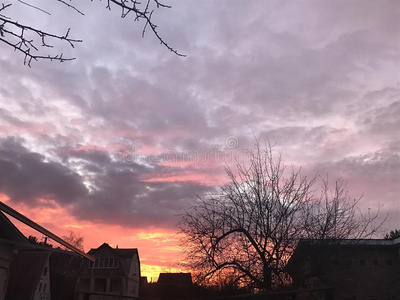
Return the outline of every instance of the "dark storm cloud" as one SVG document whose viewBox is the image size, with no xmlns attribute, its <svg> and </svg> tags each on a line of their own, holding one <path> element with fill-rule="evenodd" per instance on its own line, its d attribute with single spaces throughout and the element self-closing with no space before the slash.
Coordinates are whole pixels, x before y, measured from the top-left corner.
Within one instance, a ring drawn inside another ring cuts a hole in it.
<svg viewBox="0 0 400 300">
<path fill-rule="evenodd" d="M 76 199 L 87 195 L 87 190 L 81 181 L 81 177 L 76 173 L 56 162 L 46 162 L 44 156 L 38 153 L 32 152 L 21 145 L 21 141 L 14 138 L 0 139 L 0 191 L 8 196 L 14 201 L 18 202 L 22 201 L 31 205 L 37 204 L 39 199 L 55 199 L 61 203 L 67 204 L 76 201 Z"/>
<path fill-rule="evenodd" d="M 157 183 L 151 182 L 147 183 L 139 180 L 129 172 L 115 172 L 105 174 L 96 180 L 97 187 L 101 190 L 92 192 L 87 199 L 74 207 L 74 215 L 81 219 L 138 228 L 145 228 L 151 226 L 172 226 L 176 223 L 178 214 L 182 213 L 183 209 L 187 208 L 191 199 L 197 194 L 202 194 L 208 189 L 201 185 L 189 182 L 185 183 L 175 183 L 167 182 Z"/>
<path fill-rule="evenodd" d="M 73 211 L 75 216 L 79 219 L 144 228 L 150 226 L 172 226 L 176 221 L 176 216 L 186 208 L 190 199 L 210 189 L 196 182 L 146 182 L 145 179 L 160 174 L 167 175 L 175 172 L 181 168 L 176 167 L 155 165 L 147 166 L 130 161 L 126 162 L 121 156 L 111 156 L 107 151 L 85 150 L 69 150 L 63 149 L 61 152 L 66 164 L 73 166 L 72 161 L 80 158 L 79 167 L 85 166 L 87 172 L 86 181 L 90 188 L 90 193 L 84 197 L 79 198 L 74 204 Z"/>
<path fill-rule="evenodd" d="M 68 156 L 64 156 L 64 165 L 56 162 L 47 161 L 43 155 L 30 151 L 22 145 L 22 140 L 14 138 L 5 138 L 0 141 L 0 192 L 9 196 L 12 201 L 25 203 L 33 206 L 41 205 L 39 199 L 51 199 L 63 205 L 72 205 L 74 214 L 78 219 L 114 224 L 133 226 L 143 228 L 150 226 L 172 226 L 176 221 L 176 216 L 188 205 L 187 201 L 196 195 L 205 192 L 209 188 L 193 182 L 146 182 L 142 180 L 144 173 L 158 172 L 165 174 L 173 171 L 174 167 L 147 167 L 137 164 L 124 162 L 120 159 L 116 161 L 112 159 L 108 153 L 103 151 L 70 151 Z M 78 163 L 78 167 L 86 167 L 87 174 L 84 178 L 74 171 L 73 159 L 83 160 Z M 88 184 L 89 188 L 84 185 L 84 181 Z"/>
<path fill-rule="evenodd" d="M 68 162 L 69 159 L 78 158 L 88 162 L 101 168 L 101 167 L 105 167 L 109 166 L 111 162 L 111 158 L 108 153 L 109 152 L 98 150 L 86 150 L 86 151 L 70 149 L 66 148 L 59 148 L 58 150 L 60 157 L 62 157 L 64 161 Z"/>
<path fill-rule="evenodd" d="M 1 188 L 21 200 L 51 194 L 58 202 L 72 201 L 74 211 L 79 218 L 114 224 L 132 224 L 136 226 L 156 224 L 172 224 L 175 215 L 186 206 L 186 199 L 208 190 L 197 177 L 209 177 L 223 173 L 223 164 L 165 165 L 169 154 L 184 155 L 189 151 L 195 152 L 200 159 L 211 150 L 235 151 L 253 146 L 255 136 L 261 140 L 268 137 L 291 163 L 312 167 L 323 173 L 330 172 L 334 178 L 344 176 L 356 193 L 365 192 L 365 206 L 381 198 L 394 210 L 398 201 L 399 176 L 390 166 L 397 166 L 399 115 L 399 15 L 397 1 L 301 1 L 293 2 L 271 1 L 174 1 L 172 9 L 162 10 L 155 15 L 160 33 L 171 45 L 186 54 L 186 58 L 176 57 L 162 47 L 150 33 L 142 40 L 140 24 L 118 19 L 118 11 L 108 12 L 101 1 L 79 3 L 87 13 L 85 17 L 54 7 L 51 18 L 34 17 L 29 9 L 23 16 L 60 33 L 70 26 L 72 35 L 83 39 L 84 43 L 65 51 L 78 58 L 75 62 L 60 64 L 35 62 L 32 68 L 23 67 L 20 56 L 0 46 L 1 97 L 0 126 L 1 137 L 20 135 L 26 140 L 12 151 L 3 152 L 4 178 Z M 144 156 L 143 161 L 123 161 L 125 151 L 132 151 Z M 29 187 L 21 191 L 17 189 L 16 177 L 9 177 L 12 169 Z M 227 137 L 235 137 L 239 143 L 235 149 L 227 149 Z M 17 164 L 23 157 L 29 163 L 18 169 Z M 43 178 L 34 176 L 36 168 L 45 174 Z M 179 182 L 165 182 L 172 177 L 179 178 Z M 56 185 L 65 177 L 65 186 Z M 61 190 L 71 196 L 61 195 Z"/>
</svg>

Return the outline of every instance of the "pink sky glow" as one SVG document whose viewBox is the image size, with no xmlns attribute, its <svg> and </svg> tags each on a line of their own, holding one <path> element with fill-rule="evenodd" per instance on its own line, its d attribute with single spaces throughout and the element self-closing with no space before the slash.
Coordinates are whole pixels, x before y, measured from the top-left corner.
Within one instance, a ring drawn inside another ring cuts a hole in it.
<svg viewBox="0 0 400 300">
<path fill-rule="evenodd" d="M 84 40 L 74 48 L 58 43 L 45 51 L 59 51 L 77 58 L 70 62 L 33 61 L 31 68 L 24 66 L 22 55 L 0 42 L 0 200 L 61 237 L 72 231 L 84 237 L 85 252 L 106 242 L 113 246 L 139 249 L 143 275 L 155 278 L 162 271 L 178 271 L 183 260 L 176 228 L 180 216 L 191 204 L 193 198 L 215 190 L 227 181 L 224 169 L 254 146 L 254 139 L 270 141 L 288 166 L 301 166 L 306 174 L 328 176 L 332 183 L 338 178 L 348 181 L 347 189 L 352 198 L 363 197 L 359 205 L 361 211 L 380 208 L 382 218 L 388 214 L 387 231 L 400 228 L 400 13 L 397 0 L 331 1 L 220 0 L 216 1 L 177 0 L 166 2 L 172 9 L 155 9 L 154 16 L 160 34 L 168 43 L 187 57 L 179 57 L 168 51 L 149 33 L 142 39 L 142 24 L 119 18 L 117 9 L 107 10 L 104 1 L 74 1 L 86 15 L 82 16 L 59 2 L 39 1 L 51 12 L 51 16 L 15 0 L 9 10 L 9 16 L 33 26 L 63 34 L 71 26 L 71 36 Z"/>
</svg>

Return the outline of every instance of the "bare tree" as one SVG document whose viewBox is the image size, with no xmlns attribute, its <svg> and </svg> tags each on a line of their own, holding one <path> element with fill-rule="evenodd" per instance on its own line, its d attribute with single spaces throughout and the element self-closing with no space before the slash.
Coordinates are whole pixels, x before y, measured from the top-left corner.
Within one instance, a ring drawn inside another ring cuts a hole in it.
<svg viewBox="0 0 400 300">
<path fill-rule="evenodd" d="M 301 238 L 335 239 L 351 237 L 365 237 L 375 232 L 379 224 L 369 229 L 377 219 L 378 214 L 357 215 L 356 207 L 360 199 L 352 201 L 344 191 L 345 186 L 339 180 L 334 191 L 331 195 L 326 180 L 322 180 L 323 189 L 320 194 L 313 188 L 320 177 L 309 178 L 301 174 L 301 169 L 287 168 L 282 162 L 280 154 L 276 154 L 269 143 L 262 149 L 257 141 L 255 149 L 249 152 L 249 164 L 237 162 L 235 171 L 228 167 L 226 169 L 230 182 L 221 188 L 219 194 L 211 194 L 195 199 L 194 205 L 183 214 L 179 227 L 184 236 L 183 243 L 187 251 L 187 263 L 193 270 L 197 270 L 198 281 L 209 282 L 220 276 L 234 276 L 236 281 L 240 284 L 268 290 L 275 286 L 287 284 L 290 279 L 283 271 L 284 266 Z"/>
<path fill-rule="evenodd" d="M 305 238 L 324 239 L 332 239 L 330 240 L 351 238 L 353 239 L 370 238 L 380 232 L 383 224 L 387 221 L 387 216 L 382 219 L 378 218 L 380 207 L 375 211 L 368 209 L 367 213 L 363 213 L 358 206 L 363 196 L 356 198 L 351 198 L 346 190 L 347 183 L 341 179 L 336 180 L 333 189 L 330 188 L 328 179 L 320 177 L 321 187 L 319 196 L 303 205 L 303 214 Z"/>
<path fill-rule="evenodd" d="M 83 242 L 84 244 L 84 237 L 81 236 L 72 231 L 70 231 L 69 236 L 63 236 L 63 239 L 78 249 L 82 251 L 84 251 Z"/>
<path fill-rule="evenodd" d="M 62 62 L 74 60 L 74 57 L 64 57 L 62 53 L 54 55 L 43 53 L 45 48 L 53 48 L 53 42 L 58 40 L 66 43 L 74 48 L 76 43 L 82 42 L 82 39 L 70 38 L 70 28 L 63 34 L 57 34 L 25 24 L 13 19 L 7 15 L 7 11 L 13 4 L 6 2 L 1 2 L 0 11 L 0 42 L 12 47 L 15 51 L 22 53 L 24 56 L 24 64 L 31 65 L 32 60 L 45 59 Z M 136 0 L 106 0 L 106 8 L 110 11 L 113 7 L 121 9 L 121 18 L 131 17 L 135 21 L 144 21 L 142 36 L 144 36 L 147 29 L 151 31 L 162 45 L 177 55 L 184 56 L 168 44 L 159 34 L 157 30 L 157 26 L 152 19 L 154 9 L 163 8 L 170 8 L 170 6 L 163 4 L 157 0 L 148 0 L 142 3 Z M 72 0 L 52 0 L 58 2 L 66 7 L 66 9 L 70 9 L 82 15 L 85 15 Z M 25 1 L 17 0 L 19 2 L 44 13 L 50 15 L 49 11 L 46 11 L 46 7 L 39 7 Z"/>
</svg>

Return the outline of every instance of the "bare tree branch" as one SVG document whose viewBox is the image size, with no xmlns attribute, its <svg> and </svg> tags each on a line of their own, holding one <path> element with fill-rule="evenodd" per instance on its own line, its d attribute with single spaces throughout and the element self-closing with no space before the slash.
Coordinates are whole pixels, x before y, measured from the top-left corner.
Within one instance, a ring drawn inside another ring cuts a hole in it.
<svg viewBox="0 0 400 300">
<path fill-rule="evenodd" d="M 357 211 L 357 206 L 362 197 L 351 200 L 345 189 L 346 185 L 341 179 L 337 180 L 332 191 L 327 180 L 317 176 L 309 178 L 301 174 L 301 168 L 288 168 L 282 163 L 281 154 L 276 154 L 268 140 L 264 149 L 256 140 L 255 150 L 249 152 L 249 164 L 237 162 L 236 169 L 226 168 L 230 183 L 222 187 L 219 194 L 210 194 L 195 199 L 193 206 L 183 214 L 179 226 L 180 230 L 184 235 L 183 244 L 187 251 L 187 260 L 192 270 L 197 270 L 199 278 L 206 282 L 220 276 L 236 276 L 239 283 L 263 289 L 268 289 L 288 282 L 288 276 L 283 269 L 301 238 L 329 239 L 358 238 L 371 237 L 385 221 L 378 218 L 379 212 L 363 214 Z M 319 193 L 313 188 L 318 179 L 321 181 L 321 189 Z"/>
<path fill-rule="evenodd" d="M 45 10 L 33 5 L 28 3 L 21 0 L 19 0 L 17 1 L 23 4 L 38 10 L 45 13 L 49 15 L 51 15 L 49 12 L 45 11 Z"/>
<path fill-rule="evenodd" d="M 67 6 L 67 7 L 72 9 L 75 10 L 75 11 L 83 16 L 85 15 L 85 14 L 73 5 L 72 5 L 68 3 L 63 0 L 55 0 L 57 1 Z"/>
<path fill-rule="evenodd" d="M 24 64 L 31 66 L 32 60 L 47 59 L 52 61 L 55 60 L 61 62 L 69 61 L 76 59 L 73 57 L 64 57 L 62 53 L 54 55 L 50 54 L 42 54 L 43 48 L 53 48 L 52 42 L 57 41 L 65 42 L 74 48 L 75 44 L 82 42 L 82 40 L 69 37 L 70 27 L 65 35 L 60 35 L 12 20 L 5 12 L 13 4 L 2 2 L 0 9 L 0 41 L 24 55 Z M 157 30 L 157 26 L 152 19 L 154 10 L 151 6 L 158 8 L 170 8 L 170 6 L 162 4 L 157 0 L 149 0 L 144 4 L 135 0 L 107 0 L 106 8 L 111 10 L 113 6 L 121 8 L 121 18 L 125 18 L 131 15 L 134 21 L 144 21 L 142 34 L 143 38 L 147 29 L 149 29 L 163 46 L 172 52 L 179 56 L 185 56 L 169 45 L 161 36 Z M 70 9 L 71 9 L 83 16 L 86 15 L 76 5 L 64 0 L 55 0 Z M 43 8 L 31 4 L 26 1 L 18 0 L 22 4 L 50 15 L 50 13 Z"/>
</svg>

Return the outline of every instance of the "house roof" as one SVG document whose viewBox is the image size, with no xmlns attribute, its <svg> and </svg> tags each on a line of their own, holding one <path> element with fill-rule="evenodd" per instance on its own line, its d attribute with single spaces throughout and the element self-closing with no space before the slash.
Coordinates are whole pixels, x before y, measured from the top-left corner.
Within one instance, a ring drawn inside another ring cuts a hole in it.
<svg viewBox="0 0 400 300">
<path fill-rule="evenodd" d="M 136 248 L 130 249 L 121 249 L 117 248 L 119 249 L 113 249 L 116 254 L 122 258 L 132 258 L 136 253 L 137 255 L 138 251 Z"/>
<path fill-rule="evenodd" d="M 157 284 L 163 285 L 184 286 L 187 287 L 192 286 L 192 280 L 191 273 L 160 273 Z"/>
<path fill-rule="evenodd" d="M 104 243 L 97 248 L 93 248 L 87 253 L 94 257 L 117 257 L 121 258 L 121 264 L 119 268 L 115 269 L 106 269 L 98 268 L 93 270 L 94 274 L 99 276 L 104 275 L 109 275 L 118 276 L 122 275 L 127 277 L 129 274 L 133 258 L 135 257 L 137 260 L 139 269 L 140 271 L 140 262 L 137 248 L 112 248 L 108 243 Z M 85 267 L 82 271 L 82 275 L 89 271 Z"/>
<path fill-rule="evenodd" d="M 74 246 L 62 239 L 45 228 L 36 223 L 17 211 L 0 201 L 0 210 L 15 218 L 20 221 L 45 235 L 69 249 L 79 254 L 88 259 L 93 261 L 94 259 L 93 258 Z"/>
<path fill-rule="evenodd" d="M 102 245 L 97 248 L 93 248 L 89 250 L 88 254 L 92 255 L 96 255 L 94 254 L 101 249 L 107 249 L 112 252 L 117 256 L 121 257 L 122 258 L 131 258 L 136 254 L 138 254 L 138 252 L 137 248 L 113 248 L 107 243 L 103 243 Z"/>
<path fill-rule="evenodd" d="M 322 239 L 301 239 L 297 245 L 296 250 L 308 246 L 312 246 L 335 247 L 382 247 L 400 245 L 400 238 L 389 240 L 391 239 L 326 239 L 320 240 Z"/>
<path fill-rule="evenodd" d="M 289 270 L 295 267 L 294 265 L 306 255 L 314 252 L 312 251 L 331 250 L 339 248 L 343 249 L 364 248 L 373 249 L 379 249 L 396 247 L 400 247 L 400 237 L 392 240 L 382 239 L 350 239 L 334 240 L 326 239 L 328 240 L 312 239 L 304 239 L 300 240 L 296 248 L 288 262 L 285 269 Z"/>
<path fill-rule="evenodd" d="M 0 210 L 0 239 L 7 240 L 8 240 L 15 243 L 29 244 L 28 240 L 26 238 L 14 225 Z"/>
</svg>

